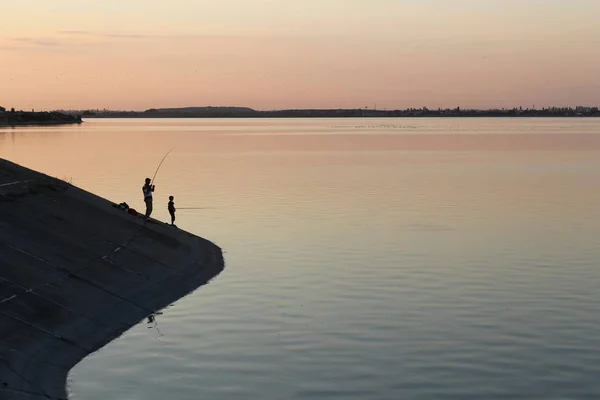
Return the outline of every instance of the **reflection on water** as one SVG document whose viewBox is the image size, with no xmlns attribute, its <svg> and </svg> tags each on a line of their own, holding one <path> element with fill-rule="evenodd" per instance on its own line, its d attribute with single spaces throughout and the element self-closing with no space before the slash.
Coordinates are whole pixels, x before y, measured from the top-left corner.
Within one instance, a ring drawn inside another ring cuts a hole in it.
<svg viewBox="0 0 600 400">
<path fill-rule="evenodd" d="M 161 337 L 164 336 L 160 330 L 159 325 L 156 317 L 163 314 L 163 312 L 157 312 L 147 317 L 147 321 L 146 322 L 148 326 L 148 329 L 153 329 L 156 333 L 155 338 L 159 343 Z"/>
<path fill-rule="evenodd" d="M 600 346 L 600 272 L 596 266 L 600 255 L 600 190 L 600 121 L 595 119 L 374 119 L 301 120 L 90 120 L 77 127 L 26 128 L 0 137 L 1 155 L 56 176 L 72 176 L 74 183 L 111 199 L 143 210 L 140 181 L 152 174 L 167 150 L 175 147 L 157 174 L 154 215 L 167 222 L 168 195 L 177 198 L 177 226 L 212 240 L 223 248 L 227 267 L 216 281 L 151 317 L 76 367 L 69 378 L 72 399 L 140 398 L 149 399 L 264 399 L 599 398 L 597 351 Z"/>
</svg>

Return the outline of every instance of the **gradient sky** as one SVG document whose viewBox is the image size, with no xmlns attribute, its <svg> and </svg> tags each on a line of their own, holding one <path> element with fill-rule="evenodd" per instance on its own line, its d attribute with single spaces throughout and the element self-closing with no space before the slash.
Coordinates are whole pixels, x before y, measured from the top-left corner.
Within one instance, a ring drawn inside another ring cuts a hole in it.
<svg viewBox="0 0 600 400">
<path fill-rule="evenodd" d="M 2 0 L 0 7 L 0 106 L 28 109 L 81 108 L 142 109 L 154 107 L 221 105 L 249 106 L 257 109 L 362 107 L 393 108 L 420 107 L 508 107 L 600 105 L 600 0 L 156 0 L 22 0 L 14 1 Z"/>
</svg>

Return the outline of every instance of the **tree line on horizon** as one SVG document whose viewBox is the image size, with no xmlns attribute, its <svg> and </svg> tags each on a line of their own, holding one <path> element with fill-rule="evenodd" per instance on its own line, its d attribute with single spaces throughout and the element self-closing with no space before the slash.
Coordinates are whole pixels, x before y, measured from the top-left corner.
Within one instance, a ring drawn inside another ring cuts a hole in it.
<svg viewBox="0 0 600 400">
<path fill-rule="evenodd" d="M 5 107 L 0 106 L 0 114 L 19 114 L 18 119 L 25 119 L 29 118 L 38 119 L 50 118 L 55 119 L 63 119 L 62 115 L 71 117 L 106 118 L 298 118 L 373 117 L 495 117 L 535 116 L 566 117 L 600 117 L 599 107 L 588 107 L 584 106 L 570 107 L 545 107 L 540 109 L 517 107 L 511 108 L 479 109 L 445 108 L 430 109 L 426 107 L 389 110 L 365 109 L 288 109 L 261 111 L 246 107 L 219 106 L 171 108 L 154 108 L 143 111 L 132 111 L 101 109 L 43 111 L 41 112 L 16 110 L 12 107 L 9 112 Z"/>
<path fill-rule="evenodd" d="M 0 106 L 0 126 L 30 124 L 44 124 L 67 123 L 67 124 L 74 123 L 81 123 L 82 121 L 80 115 L 66 113 L 55 111 L 28 111 L 16 110 L 13 106 L 8 112 L 4 106 Z"/>
<path fill-rule="evenodd" d="M 600 117 L 599 107 L 579 107 L 545 107 L 540 109 L 517 107 L 511 108 L 481 109 L 443 108 L 431 109 L 426 107 L 391 110 L 363 109 L 289 109 L 261 111 L 245 107 L 210 107 L 154 108 L 143 111 L 100 110 L 96 109 L 69 111 L 61 111 L 66 113 L 79 115 L 83 117 L 110 118 L 269 118 L 354 117 L 472 117 L 498 116 L 507 117 L 522 116 L 581 117 L 593 116 Z"/>
</svg>

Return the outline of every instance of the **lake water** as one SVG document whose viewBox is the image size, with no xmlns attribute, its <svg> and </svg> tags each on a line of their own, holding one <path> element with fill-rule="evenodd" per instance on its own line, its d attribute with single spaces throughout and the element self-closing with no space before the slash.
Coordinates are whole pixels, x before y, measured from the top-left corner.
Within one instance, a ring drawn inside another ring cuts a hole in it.
<svg viewBox="0 0 600 400">
<path fill-rule="evenodd" d="M 154 217 L 166 221 L 168 196 L 174 194 L 176 206 L 202 208 L 178 211 L 176 225 L 217 243 L 225 251 L 226 270 L 207 285 L 164 310 L 152 322 L 144 321 L 73 368 L 68 385 L 71 399 L 242 399 L 246 400 L 315 399 L 598 399 L 600 390 L 600 119 L 438 119 L 126 120 L 88 120 L 81 126 L 0 129 L 0 156 L 72 182 L 109 199 L 143 209 L 141 187 L 169 149 L 174 148 L 157 174 Z"/>
</svg>

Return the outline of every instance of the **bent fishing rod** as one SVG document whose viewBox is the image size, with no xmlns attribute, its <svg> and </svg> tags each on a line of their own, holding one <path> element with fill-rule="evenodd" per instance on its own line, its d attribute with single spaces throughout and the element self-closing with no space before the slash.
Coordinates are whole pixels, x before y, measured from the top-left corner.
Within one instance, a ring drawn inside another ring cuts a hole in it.
<svg viewBox="0 0 600 400">
<path fill-rule="evenodd" d="M 152 186 L 154 184 L 156 176 L 162 164 L 166 158 L 174 149 L 173 147 L 172 149 L 168 151 L 162 159 L 158 166 L 152 179 L 151 182 Z"/>
</svg>

